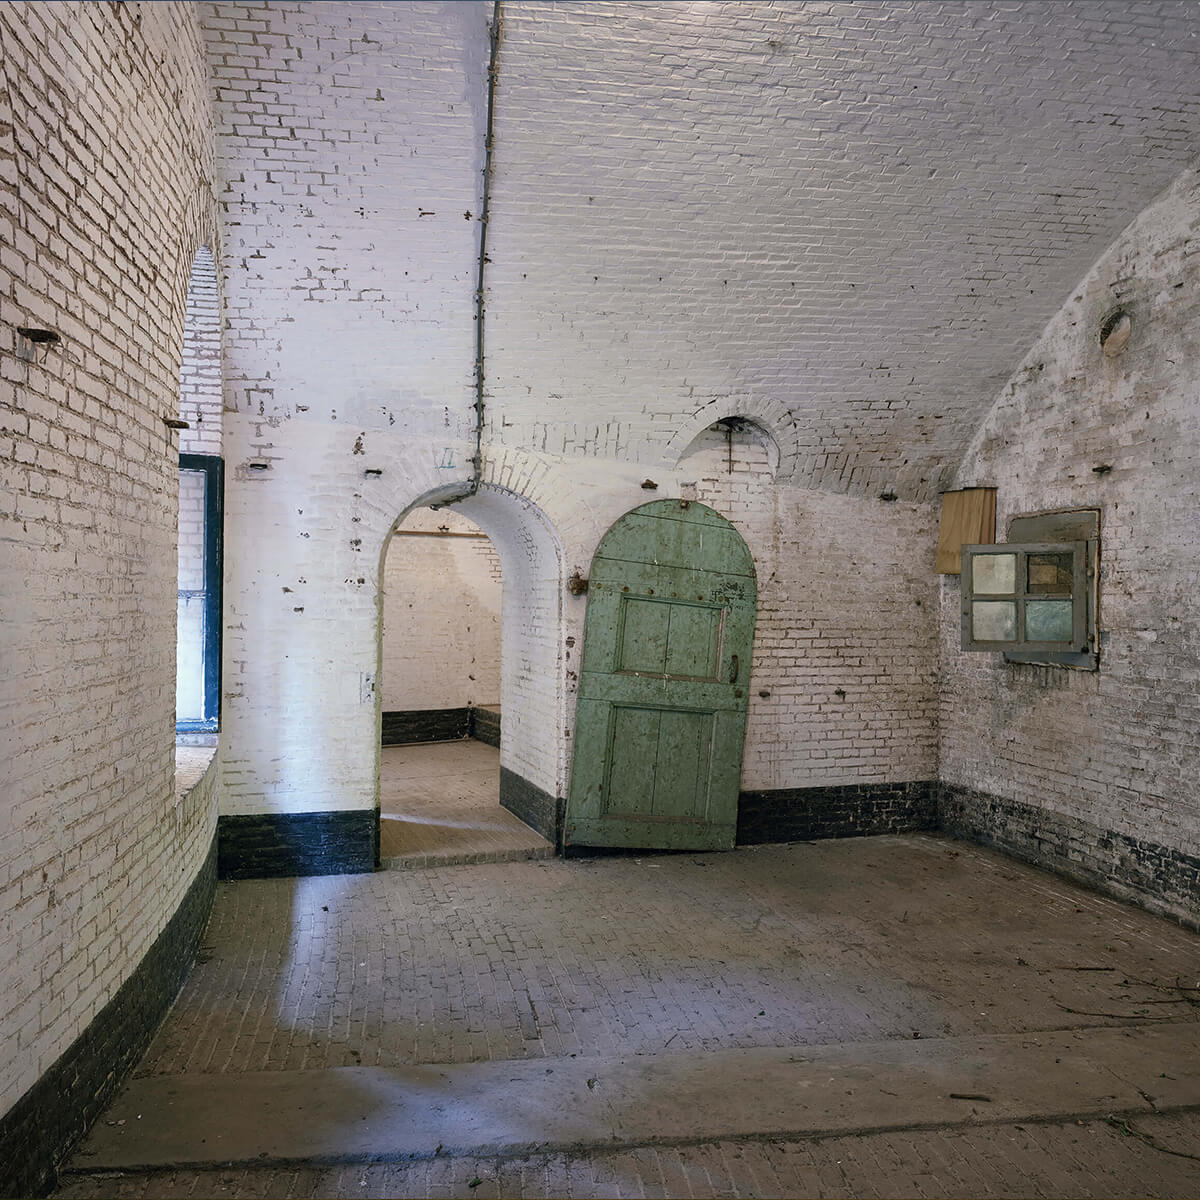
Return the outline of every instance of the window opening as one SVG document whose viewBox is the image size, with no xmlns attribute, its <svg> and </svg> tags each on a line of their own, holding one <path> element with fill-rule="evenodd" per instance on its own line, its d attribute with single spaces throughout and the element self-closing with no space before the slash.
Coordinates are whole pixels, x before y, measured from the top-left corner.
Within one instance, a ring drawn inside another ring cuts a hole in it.
<svg viewBox="0 0 1200 1200">
<path fill-rule="evenodd" d="M 221 680 L 221 596 L 223 497 L 223 461 L 216 455 L 181 454 L 179 477 L 179 558 L 177 592 L 177 618 L 176 731 L 183 733 L 216 731 L 219 721 Z"/>
<path fill-rule="evenodd" d="M 1040 663 L 1092 669 L 1098 667 L 1097 600 L 1099 515 L 1096 509 L 1014 518 L 1009 527 L 1010 540 L 1015 533 L 1038 536 L 1039 540 L 1011 540 L 1003 544 L 965 545 L 962 549 L 962 575 L 961 646 L 964 651 L 1004 652 L 1006 661 Z"/>
</svg>

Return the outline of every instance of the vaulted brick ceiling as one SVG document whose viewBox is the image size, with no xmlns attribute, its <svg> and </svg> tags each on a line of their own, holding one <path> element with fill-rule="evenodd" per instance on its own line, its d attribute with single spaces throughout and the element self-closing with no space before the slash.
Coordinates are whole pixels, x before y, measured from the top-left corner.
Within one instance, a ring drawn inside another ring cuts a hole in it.
<svg viewBox="0 0 1200 1200">
<path fill-rule="evenodd" d="M 796 481 L 835 490 L 872 491 L 889 485 L 918 498 L 945 484 L 981 417 L 1042 328 L 1121 229 L 1200 153 L 1200 5 L 1192 3 L 736 3 L 542 4 L 506 2 L 497 91 L 491 264 L 488 268 L 489 387 L 504 415 L 492 435 L 558 450 L 590 422 L 601 440 L 640 457 L 671 439 L 683 412 L 788 409 L 781 440 L 794 454 Z"/>
<path fill-rule="evenodd" d="M 1119 232 L 1200 154 L 1200 3 L 1087 0 L 788 2 L 632 2 L 504 0 L 496 81 L 493 180 L 486 287 L 488 444 L 669 463 L 707 418 L 758 415 L 778 437 L 785 471 L 795 482 L 837 491 L 927 497 L 949 481 L 980 419 L 1048 321 Z M 310 392 L 364 424 L 390 403 L 408 428 L 422 427 L 418 411 L 470 421 L 476 239 L 463 213 L 478 215 L 486 93 L 487 23 L 493 4 L 215 4 L 203 5 L 221 133 L 229 297 L 276 287 L 279 311 L 301 325 L 263 324 L 269 335 L 320 343 L 326 310 L 294 303 L 298 266 L 360 297 L 352 329 L 367 340 L 356 354 L 344 326 L 326 378 L 306 359 L 289 384 L 284 354 L 271 382 L 279 412 Z"/>
</svg>

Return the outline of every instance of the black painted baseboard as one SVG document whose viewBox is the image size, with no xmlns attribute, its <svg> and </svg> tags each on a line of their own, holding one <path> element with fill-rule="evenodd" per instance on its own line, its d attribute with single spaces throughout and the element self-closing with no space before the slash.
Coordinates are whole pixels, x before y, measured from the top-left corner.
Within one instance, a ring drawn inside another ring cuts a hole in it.
<svg viewBox="0 0 1200 1200">
<path fill-rule="evenodd" d="M 219 877 L 232 879 L 324 875 L 373 872 L 378 860 L 378 809 L 222 816 L 218 820 Z"/>
<path fill-rule="evenodd" d="M 843 785 L 741 792 L 739 801 L 736 843 L 741 845 L 921 831 L 937 828 L 936 784 L 926 781 L 914 782 Z"/>
<path fill-rule="evenodd" d="M 147 1049 L 154 1034 L 186 978 L 211 913 L 217 874 L 217 841 L 215 836 L 208 854 L 179 907 L 136 968 L 70 1047 L 0 1120 L 0 1197 L 39 1196 L 53 1189 L 59 1169 Z"/>
<path fill-rule="evenodd" d="M 461 740 L 469 737 L 499 749 L 501 730 L 501 715 L 497 712 L 472 706 L 461 708 L 426 710 L 391 711 L 382 713 L 381 730 L 381 745 L 396 745 Z"/>
<path fill-rule="evenodd" d="M 558 849 L 562 849 L 562 834 L 565 809 L 565 799 L 557 798 L 505 767 L 501 766 L 500 783 L 500 804 L 523 821 Z"/>
<path fill-rule="evenodd" d="M 456 740 L 468 738 L 470 731 L 470 707 L 457 708 L 383 712 L 381 727 L 381 745 L 391 745 Z"/>
<path fill-rule="evenodd" d="M 1111 831 L 1067 815 L 956 785 L 940 784 L 938 806 L 940 827 L 951 835 L 992 847 L 1030 864 L 1080 882 L 1195 928 L 1200 928 L 1200 857 Z"/>
<path fill-rule="evenodd" d="M 501 744 L 501 714 L 484 708 L 470 707 L 470 737 L 495 748 L 499 749 Z"/>
</svg>

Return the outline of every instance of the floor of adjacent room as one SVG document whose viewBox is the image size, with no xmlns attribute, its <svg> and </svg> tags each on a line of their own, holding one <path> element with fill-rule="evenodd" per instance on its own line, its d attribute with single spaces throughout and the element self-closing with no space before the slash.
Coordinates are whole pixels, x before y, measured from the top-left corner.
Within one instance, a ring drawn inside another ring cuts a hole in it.
<svg viewBox="0 0 1200 1200">
<path fill-rule="evenodd" d="M 1200 935 L 980 848 L 926 834 L 742 848 L 726 854 L 649 854 L 562 861 L 497 805 L 497 752 L 476 742 L 385 749 L 383 760 L 384 858 L 396 868 L 359 876 L 221 882 L 199 960 L 142 1063 L 62 1175 L 58 1197 L 277 1196 L 1195 1196 L 1200 1193 Z"/>
<path fill-rule="evenodd" d="M 381 857 L 384 866 L 394 868 L 547 857 L 553 855 L 552 845 L 499 804 L 499 750 L 473 738 L 456 741 L 383 746 L 380 763 Z"/>
</svg>

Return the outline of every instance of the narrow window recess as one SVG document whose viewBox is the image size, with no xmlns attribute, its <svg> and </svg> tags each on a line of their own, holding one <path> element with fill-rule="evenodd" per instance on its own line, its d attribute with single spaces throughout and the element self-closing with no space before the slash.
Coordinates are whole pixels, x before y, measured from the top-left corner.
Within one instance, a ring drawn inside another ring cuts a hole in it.
<svg viewBox="0 0 1200 1200">
<path fill-rule="evenodd" d="M 218 456 L 180 453 L 179 570 L 177 598 L 177 662 L 176 733 L 216 732 L 219 722 L 221 683 L 223 460 Z"/>
<path fill-rule="evenodd" d="M 961 569 L 961 648 L 970 652 L 1002 652 L 1007 662 L 1055 665 L 1087 670 L 1098 669 L 1098 632 L 1099 510 L 1073 510 L 1065 512 L 1044 513 L 1010 519 L 1007 543 L 963 545 Z"/>
</svg>

